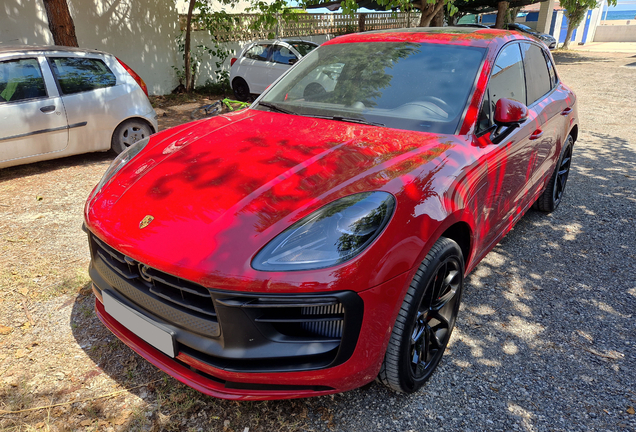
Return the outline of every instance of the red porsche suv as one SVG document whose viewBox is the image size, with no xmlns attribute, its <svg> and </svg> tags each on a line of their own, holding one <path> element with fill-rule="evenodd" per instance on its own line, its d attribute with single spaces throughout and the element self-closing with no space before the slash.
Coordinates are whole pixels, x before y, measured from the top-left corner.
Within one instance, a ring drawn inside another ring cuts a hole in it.
<svg viewBox="0 0 636 432">
<path fill-rule="evenodd" d="M 517 33 L 487 29 L 449 27 L 368 32 L 337 37 L 309 53 L 245 110 L 178 126 L 133 144 L 114 161 L 85 204 L 85 221 L 92 257 L 90 269 L 98 317 L 120 339 L 160 369 L 202 392 L 222 398 L 259 399 L 304 397 L 346 391 L 378 379 L 392 389 L 407 393 L 417 391 L 438 366 L 456 321 L 464 279 L 531 206 L 546 212 L 556 209 L 563 197 L 578 129 L 575 95 L 558 77 L 551 54 L 543 44 Z"/>
</svg>

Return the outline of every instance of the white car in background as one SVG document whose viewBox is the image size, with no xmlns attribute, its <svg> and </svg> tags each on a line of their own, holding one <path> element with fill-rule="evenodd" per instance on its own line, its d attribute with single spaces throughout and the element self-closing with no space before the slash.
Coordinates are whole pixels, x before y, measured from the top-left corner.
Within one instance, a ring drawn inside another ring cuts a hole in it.
<svg viewBox="0 0 636 432">
<path fill-rule="evenodd" d="M 135 142 L 157 131 L 157 116 L 148 99 L 146 85 L 136 73 L 116 57 L 104 52 L 57 46 L 42 47 L 34 46 L 0 46 L 0 168 L 29 163 L 83 153 L 113 149 L 117 154 Z"/>
<path fill-rule="evenodd" d="M 251 94 L 260 94 L 279 77 L 301 58 L 317 47 L 317 43 L 301 40 L 269 40 L 254 42 L 245 46 L 237 58 L 231 58 L 230 82 L 235 95 L 238 100 L 246 101 L 250 99 Z"/>
</svg>

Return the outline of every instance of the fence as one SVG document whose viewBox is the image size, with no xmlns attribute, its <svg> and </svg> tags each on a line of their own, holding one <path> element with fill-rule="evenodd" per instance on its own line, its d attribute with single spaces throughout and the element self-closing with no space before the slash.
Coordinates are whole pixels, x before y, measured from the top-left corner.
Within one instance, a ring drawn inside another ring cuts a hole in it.
<svg viewBox="0 0 636 432">
<path fill-rule="evenodd" d="M 354 32 L 398 28 L 415 27 L 419 23 L 420 15 L 415 12 L 391 13 L 360 13 L 353 16 L 342 14 L 312 14 L 306 13 L 294 15 L 294 18 L 286 22 L 281 18 L 277 19 L 277 24 L 269 28 L 254 29 L 254 24 L 261 16 L 257 14 L 246 14 L 228 15 L 224 24 L 219 26 L 213 35 L 216 40 L 225 42 L 287 37 L 319 35 L 337 35 Z M 181 30 L 185 30 L 186 24 L 186 15 L 180 15 L 180 22 Z M 199 27 L 195 26 L 193 30 L 203 30 Z"/>
</svg>

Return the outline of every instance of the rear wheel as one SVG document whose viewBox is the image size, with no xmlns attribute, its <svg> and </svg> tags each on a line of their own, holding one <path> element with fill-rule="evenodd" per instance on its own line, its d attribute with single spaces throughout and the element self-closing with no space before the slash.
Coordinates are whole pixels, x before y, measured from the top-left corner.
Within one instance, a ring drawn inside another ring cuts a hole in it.
<svg viewBox="0 0 636 432">
<path fill-rule="evenodd" d="M 237 100 L 244 101 L 244 102 L 249 100 L 251 96 L 249 87 L 247 83 L 241 78 L 235 78 L 232 84 L 233 91 L 235 96 Z"/>
<path fill-rule="evenodd" d="M 141 120 L 131 119 L 123 122 L 116 128 L 113 134 L 111 142 L 111 147 L 114 152 L 118 154 L 122 152 L 127 148 L 136 142 L 151 135 L 152 133 L 152 128 L 145 122 Z"/>
<path fill-rule="evenodd" d="M 536 202 L 536 207 L 540 210 L 546 212 L 551 212 L 555 210 L 562 200 L 570 170 L 573 145 L 574 141 L 571 135 L 569 135 L 563 149 L 552 176 L 544 191 Z"/>
<path fill-rule="evenodd" d="M 461 250 L 457 243 L 450 239 L 442 237 L 433 246 L 420 266 L 408 290 L 398 315 L 378 378 L 382 383 L 399 392 L 412 393 L 418 390 L 431 376 L 439 364 L 452 333 L 459 308 L 463 286 L 464 263 Z"/>
</svg>

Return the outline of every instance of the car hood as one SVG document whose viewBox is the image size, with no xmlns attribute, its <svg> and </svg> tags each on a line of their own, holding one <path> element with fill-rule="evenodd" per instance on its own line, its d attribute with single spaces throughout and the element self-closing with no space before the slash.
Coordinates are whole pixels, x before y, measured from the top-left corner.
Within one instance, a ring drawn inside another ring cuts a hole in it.
<svg viewBox="0 0 636 432">
<path fill-rule="evenodd" d="M 458 143 L 454 136 L 413 132 L 253 110 L 246 111 L 193 123 L 175 132 L 169 130 L 154 136 L 144 151 L 127 165 L 86 206 L 86 219 L 89 229 L 105 241 L 130 257 L 172 274 L 207 285 L 219 286 L 219 275 L 244 275 L 255 272 L 250 266 L 251 260 L 259 249 L 294 222 L 337 198 L 362 191 L 383 190 L 396 194 L 404 190 L 408 178 Z M 140 223 L 147 215 L 154 218 L 147 227 L 141 227 Z"/>
</svg>

